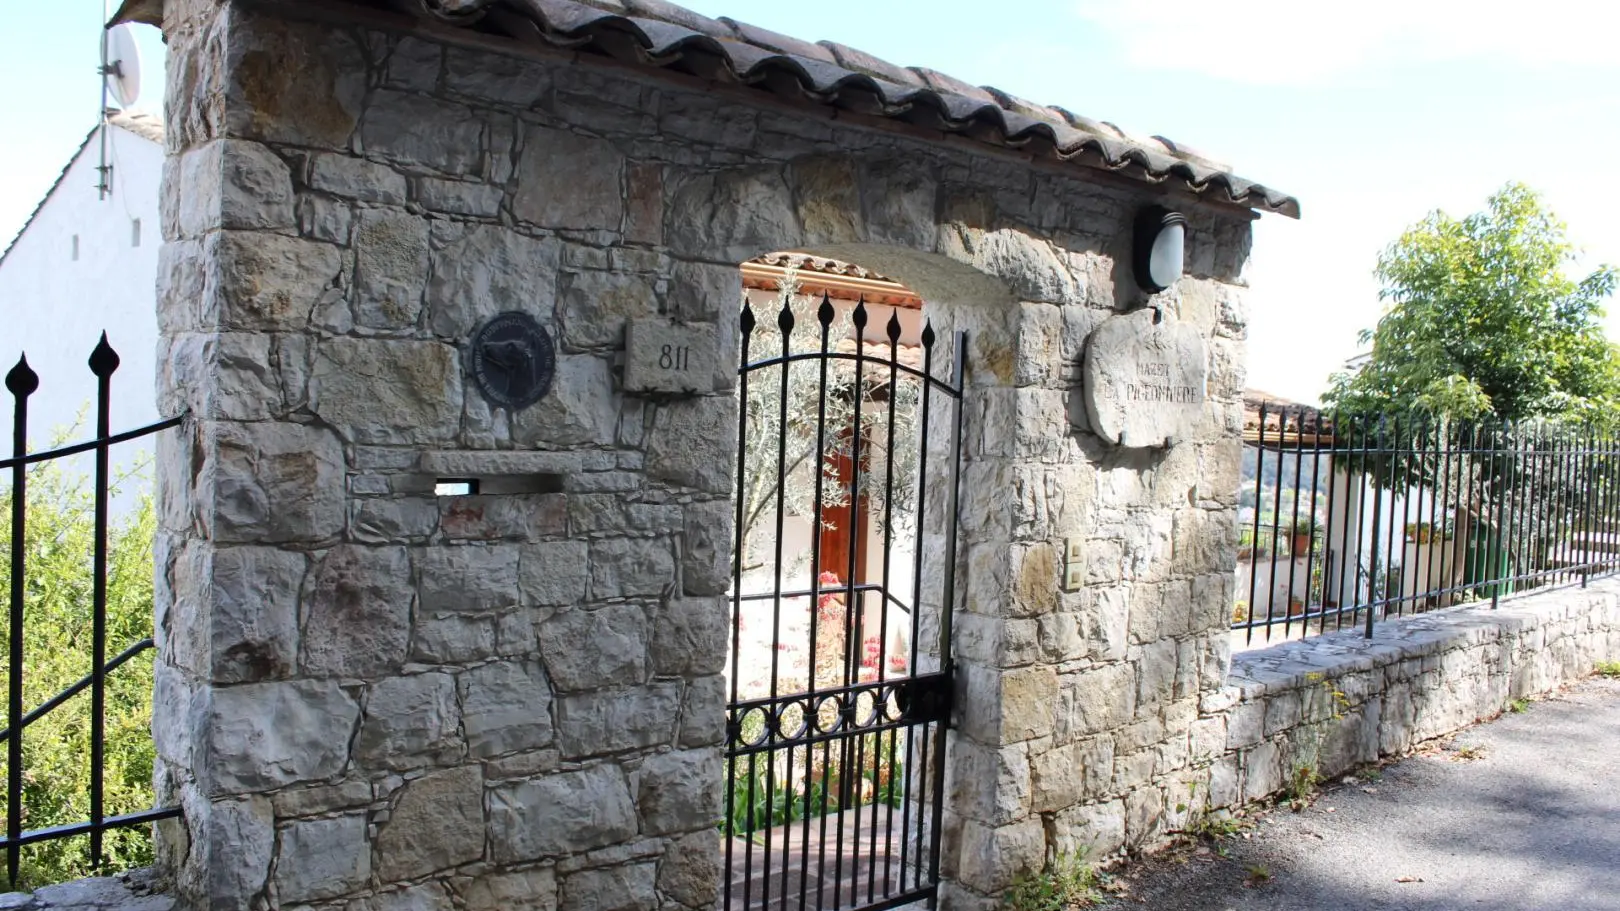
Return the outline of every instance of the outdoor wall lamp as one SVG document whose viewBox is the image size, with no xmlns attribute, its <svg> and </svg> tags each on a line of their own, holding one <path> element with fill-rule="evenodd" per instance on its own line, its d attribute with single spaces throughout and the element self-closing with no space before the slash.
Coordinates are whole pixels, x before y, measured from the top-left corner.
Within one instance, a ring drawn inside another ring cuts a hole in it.
<svg viewBox="0 0 1620 911">
<path fill-rule="evenodd" d="M 1141 211 L 1136 219 L 1133 258 L 1135 277 L 1139 286 L 1151 294 L 1156 294 L 1170 287 L 1181 277 L 1183 270 L 1187 219 L 1184 215 L 1158 206 L 1150 206 Z"/>
</svg>

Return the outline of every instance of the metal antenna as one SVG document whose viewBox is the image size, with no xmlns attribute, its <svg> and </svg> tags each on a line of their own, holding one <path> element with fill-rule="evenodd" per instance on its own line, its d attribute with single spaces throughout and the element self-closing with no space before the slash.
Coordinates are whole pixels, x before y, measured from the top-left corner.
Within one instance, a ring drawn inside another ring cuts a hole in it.
<svg viewBox="0 0 1620 911">
<path fill-rule="evenodd" d="M 108 162 L 108 103 L 109 87 L 107 77 L 113 73 L 114 67 L 110 65 L 109 56 L 110 36 L 106 26 L 110 13 L 107 0 L 103 0 L 103 11 L 101 19 L 101 55 L 99 72 L 101 89 L 99 140 L 100 160 L 97 168 L 98 178 L 97 190 L 99 201 L 105 201 L 111 192 L 111 175 L 112 167 Z"/>
</svg>

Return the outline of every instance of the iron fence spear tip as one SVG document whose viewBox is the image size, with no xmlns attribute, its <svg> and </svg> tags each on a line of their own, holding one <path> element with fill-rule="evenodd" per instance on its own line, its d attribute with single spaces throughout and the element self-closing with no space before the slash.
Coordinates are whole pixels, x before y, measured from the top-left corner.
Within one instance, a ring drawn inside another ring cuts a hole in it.
<svg viewBox="0 0 1620 911">
<path fill-rule="evenodd" d="M 99 378 L 105 378 L 117 370 L 121 363 L 121 359 L 114 349 L 110 346 L 106 333 L 102 331 L 100 339 L 89 359 L 88 364 L 93 374 Z"/>
<path fill-rule="evenodd" d="M 39 378 L 36 372 L 30 367 L 25 354 L 20 356 L 16 365 L 8 372 L 5 382 L 6 388 L 15 396 L 20 398 L 29 396 L 36 391 L 39 385 Z"/>
</svg>

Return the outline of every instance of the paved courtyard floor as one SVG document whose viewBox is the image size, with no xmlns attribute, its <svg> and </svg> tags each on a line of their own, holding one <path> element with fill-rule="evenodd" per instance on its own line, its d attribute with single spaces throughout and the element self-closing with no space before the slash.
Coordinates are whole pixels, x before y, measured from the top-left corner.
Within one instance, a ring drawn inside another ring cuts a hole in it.
<svg viewBox="0 0 1620 911">
<path fill-rule="evenodd" d="M 1112 908 L 1144 907 L 1166 911 L 1604 911 L 1620 911 L 1620 680 L 1593 679 L 1465 732 L 1448 742 L 1380 770 L 1377 780 L 1335 781 L 1305 811 L 1271 810 L 1245 837 L 1232 837 L 1137 864 L 1121 873 L 1125 894 L 1111 903 Z"/>
</svg>

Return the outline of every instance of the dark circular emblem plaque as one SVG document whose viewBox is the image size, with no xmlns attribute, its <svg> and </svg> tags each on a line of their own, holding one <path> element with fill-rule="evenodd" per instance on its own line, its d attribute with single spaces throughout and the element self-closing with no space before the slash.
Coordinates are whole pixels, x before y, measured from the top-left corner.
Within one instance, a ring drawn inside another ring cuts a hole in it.
<svg viewBox="0 0 1620 911">
<path fill-rule="evenodd" d="M 473 338 L 470 354 L 472 376 L 483 397 L 493 405 L 516 411 L 532 405 L 546 395 L 551 387 L 555 370 L 555 353 L 553 341 L 545 329 L 528 314 L 514 311 L 497 315 L 482 327 Z"/>
</svg>

